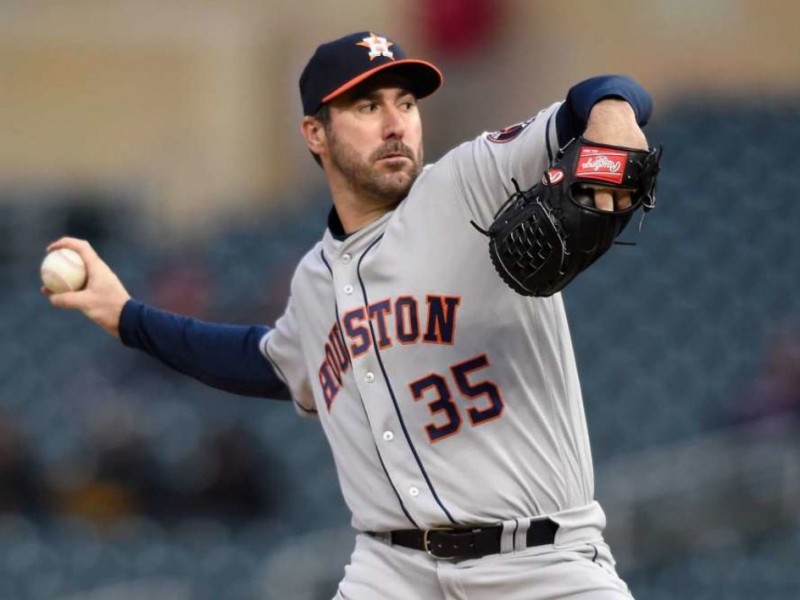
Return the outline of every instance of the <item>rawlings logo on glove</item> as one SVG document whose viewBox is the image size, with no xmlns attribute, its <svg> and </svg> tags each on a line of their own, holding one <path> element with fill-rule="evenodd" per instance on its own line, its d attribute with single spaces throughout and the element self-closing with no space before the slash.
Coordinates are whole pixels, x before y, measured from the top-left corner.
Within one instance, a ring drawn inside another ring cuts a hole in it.
<svg viewBox="0 0 800 600">
<path fill-rule="evenodd" d="M 488 231 L 490 258 L 504 282 L 517 292 L 529 296 L 549 296 L 561 290 L 573 279 L 606 252 L 628 223 L 634 211 L 641 207 L 647 212 L 654 207 L 656 178 L 660 168 L 660 150 L 642 150 L 593 143 L 581 138 L 572 141 L 559 152 L 554 163 L 544 174 L 540 183 L 525 191 L 517 190 L 500 209 Z M 631 196 L 631 206 L 620 210 L 606 211 L 594 207 L 593 190 L 599 188 L 614 188 L 628 190 Z"/>
<path fill-rule="evenodd" d="M 623 172 L 622 168 L 628 158 L 628 152 L 612 150 L 605 148 L 583 146 L 581 150 L 575 176 L 601 181 L 606 181 L 619 185 L 622 180 Z"/>
</svg>

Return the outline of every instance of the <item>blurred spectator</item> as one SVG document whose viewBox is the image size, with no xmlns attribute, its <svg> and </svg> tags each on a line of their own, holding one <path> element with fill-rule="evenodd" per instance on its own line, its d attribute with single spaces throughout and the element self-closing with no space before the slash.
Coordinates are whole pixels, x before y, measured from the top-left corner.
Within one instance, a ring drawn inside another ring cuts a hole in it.
<svg viewBox="0 0 800 600">
<path fill-rule="evenodd" d="M 176 491 L 182 496 L 181 511 L 184 516 L 201 516 L 219 519 L 233 525 L 242 524 L 249 519 L 265 517 L 276 513 L 286 486 L 282 472 L 274 464 L 268 464 L 255 438 L 241 426 L 232 426 L 205 437 L 188 459 L 182 470 L 184 477 L 181 489 Z"/>
<path fill-rule="evenodd" d="M 146 439 L 140 429 L 140 424 L 136 414 L 128 403 L 116 399 L 97 404 L 89 416 L 88 431 L 90 445 L 95 455 L 95 461 L 83 465 L 92 472 L 78 479 L 78 485 L 66 486 L 61 489 L 61 509 L 69 513 L 89 519 L 100 525 L 112 524 L 117 521 L 141 513 L 156 517 L 162 517 L 168 514 L 171 503 L 170 489 L 163 481 Z"/>
<path fill-rule="evenodd" d="M 201 436 L 184 458 L 171 469 L 165 469 L 155 457 L 152 441 L 143 433 L 137 413 L 130 404 L 119 399 L 98 404 L 89 418 L 88 430 L 93 459 L 82 461 L 86 473 L 78 477 L 66 478 L 58 490 L 61 511 L 90 520 L 100 526 L 106 526 L 139 514 L 145 515 L 165 523 L 192 517 L 206 517 L 224 521 L 233 526 L 244 524 L 250 519 L 274 515 L 287 485 L 279 469 L 265 461 L 257 440 L 242 427 L 234 426 Z"/>
<path fill-rule="evenodd" d="M 202 319 L 208 318 L 214 292 L 211 274 L 202 257 L 188 254 L 178 256 L 172 256 L 151 274 L 150 281 L 152 302 L 165 310 L 180 314 Z"/>
<path fill-rule="evenodd" d="M 422 4 L 421 10 L 427 42 L 434 51 L 446 57 L 463 58 L 484 50 L 496 33 L 497 26 L 501 19 L 502 5 L 496 0 L 426 0 Z"/>
<path fill-rule="evenodd" d="M 800 427 L 800 332 L 791 327 L 774 335 L 768 344 L 763 366 L 746 391 L 741 405 L 736 408 L 735 421 L 747 425 L 751 432 L 762 435 L 778 435 L 790 429 Z"/>
<path fill-rule="evenodd" d="M 23 514 L 32 518 L 39 518 L 45 516 L 49 510 L 47 488 L 43 482 L 38 465 L 21 434 L 5 414 L 0 412 L 0 512 L 11 512 Z"/>
<path fill-rule="evenodd" d="M 258 322 L 269 323 L 273 323 L 282 315 L 286 308 L 286 300 L 289 294 L 292 275 L 294 274 L 294 269 L 293 265 L 286 264 L 275 268 L 269 277 L 264 276 L 261 287 L 263 291 L 256 296 L 259 301 L 257 308 L 258 312 L 255 316 Z"/>
</svg>

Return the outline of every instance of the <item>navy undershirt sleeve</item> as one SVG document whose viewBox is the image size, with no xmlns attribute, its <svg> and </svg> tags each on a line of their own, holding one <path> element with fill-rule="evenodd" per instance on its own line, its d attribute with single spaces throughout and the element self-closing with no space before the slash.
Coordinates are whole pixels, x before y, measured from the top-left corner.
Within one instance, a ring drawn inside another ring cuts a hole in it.
<svg viewBox="0 0 800 600">
<path fill-rule="evenodd" d="M 188 375 L 208 385 L 234 394 L 279 399 L 290 399 L 289 391 L 259 348 L 259 342 L 270 329 L 263 326 L 244 326 L 210 323 L 160 310 L 131 298 L 125 305 L 121 315 L 119 327 L 120 339 L 126 345 L 146 352 L 177 371 Z"/>
<path fill-rule="evenodd" d="M 598 101 L 608 98 L 619 98 L 627 101 L 632 107 L 636 116 L 638 124 L 643 127 L 650 120 L 653 109 L 653 101 L 649 93 L 635 81 L 629 77 L 618 75 L 602 75 L 585 80 L 577 84 L 570 89 L 564 102 L 559 109 L 556 118 L 556 122 L 559 140 L 559 146 L 564 146 L 569 140 L 582 134 L 585 129 L 591 109 Z"/>
</svg>

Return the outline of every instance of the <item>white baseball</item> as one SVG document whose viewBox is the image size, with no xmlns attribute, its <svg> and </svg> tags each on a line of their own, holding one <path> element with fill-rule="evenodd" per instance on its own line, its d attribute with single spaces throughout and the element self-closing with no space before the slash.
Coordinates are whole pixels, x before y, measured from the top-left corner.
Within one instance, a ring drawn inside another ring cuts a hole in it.
<svg viewBox="0 0 800 600">
<path fill-rule="evenodd" d="M 80 290 L 86 284 L 86 269 L 84 261 L 78 253 L 68 248 L 61 248 L 48 253 L 41 265 L 40 271 L 42 282 L 52 293 L 59 293 Z"/>
</svg>

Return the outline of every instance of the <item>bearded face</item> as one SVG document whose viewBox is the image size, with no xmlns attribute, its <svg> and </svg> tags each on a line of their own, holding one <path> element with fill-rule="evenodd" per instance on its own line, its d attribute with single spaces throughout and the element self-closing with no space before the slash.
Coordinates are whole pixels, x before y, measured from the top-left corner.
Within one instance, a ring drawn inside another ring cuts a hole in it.
<svg viewBox="0 0 800 600">
<path fill-rule="evenodd" d="M 423 161 L 422 128 L 416 100 L 403 78 L 391 73 L 377 75 L 355 89 L 330 103 L 328 119 L 324 122 L 326 167 L 333 186 L 348 189 L 350 193 L 372 205 L 383 206 L 396 204 L 405 197 L 422 169 Z"/>
<path fill-rule="evenodd" d="M 422 169 L 423 151 L 421 141 L 414 150 L 399 139 L 390 139 L 368 154 L 363 151 L 337 133 L 334 127 L 329 134 L 329 156 L 332 167 L 340 172 L 349 183 L 352 190 L 370 196 L 384 200 L 388 203 L 395 204 L 405 198 Z"/>
</svg>

